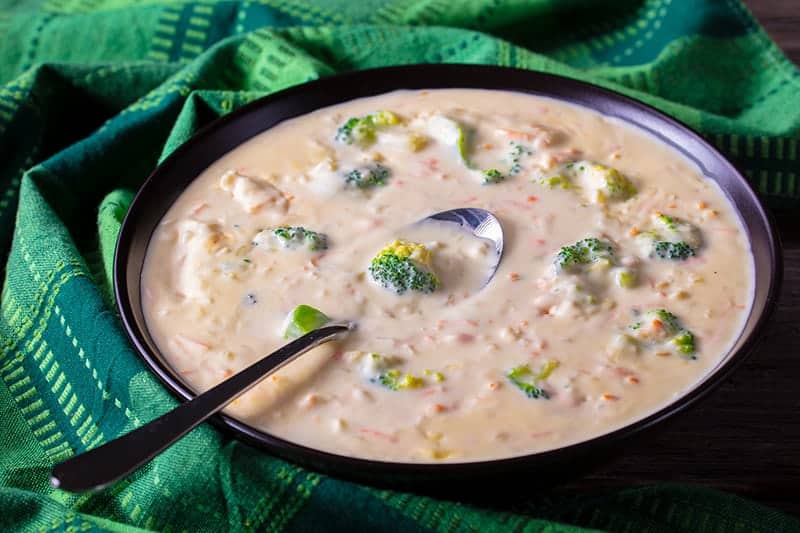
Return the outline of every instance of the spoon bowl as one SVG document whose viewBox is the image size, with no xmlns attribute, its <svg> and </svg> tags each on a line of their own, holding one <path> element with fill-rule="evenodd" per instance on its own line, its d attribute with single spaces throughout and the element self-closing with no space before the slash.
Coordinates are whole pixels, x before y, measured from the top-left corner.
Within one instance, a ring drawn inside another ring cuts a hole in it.
<svg viewBox="0 0 800 533">
<path fill-rule="evenodd" d="M 420 220 L 415 224 L 423 224 L 428 221 L 442 222 L 456 225 L 466 231 L 471 232 L 474 236 L 492 242 L 494 254 L 489 265 L 489 274 L 480 288 L 485 287 L 493 279 L 502 258 L 504 243 L 504 236 L 502 227 L 496 216 L 487 210 L 479 208 L 458 208 L 435 213 Z"/>
</svg>

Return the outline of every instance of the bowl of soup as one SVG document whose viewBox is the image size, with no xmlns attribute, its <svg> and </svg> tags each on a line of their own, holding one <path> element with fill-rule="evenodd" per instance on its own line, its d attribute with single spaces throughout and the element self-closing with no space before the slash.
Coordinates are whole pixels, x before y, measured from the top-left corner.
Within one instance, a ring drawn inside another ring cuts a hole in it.
<svg viewBox="0 0 800 533">
<path fill-rule="evenodd" d="M 573 473 L 620 448 L 624 441 L 689 406 L 721 382 L 752 349 L 775 303 L 781 276 L 780 249 L 772 223 L 751 186 L 724 157 L 692 130 L 651 108 L 616 93 L 578 81 L 530 71 L 468 65 L 425 65 L 356 72 L 315 81 L 262 98 L 207 126 L 165 160 L 141 188 L 121 228 L 115 264 L 116 297 L 123 322 L 143 361 L 182 400 L 212 387 L 326 318 L 354 320 L 359 326 L 344 339 L 315 349 L 234 401 L 215 422 L 278 456 L 340 476 L 410 486 L 536 472 L 538 483 Z M 493 257 L 490 243 L 445 226 L 414 224 L 430 214 L 459 207 L 483 208 L 495 214 L 503 227 L 505 250 L 496 274 L 484 287 L 480 281 Z"/>
</svg>

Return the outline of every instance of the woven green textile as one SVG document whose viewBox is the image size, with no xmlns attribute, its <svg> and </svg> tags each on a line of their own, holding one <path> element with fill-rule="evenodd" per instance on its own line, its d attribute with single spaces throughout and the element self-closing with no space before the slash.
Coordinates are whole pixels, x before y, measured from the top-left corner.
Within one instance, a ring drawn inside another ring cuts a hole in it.
<svg viewBox="0 0 800 533">
<path fill-rule="evenodd" d="M 276 459 L 204 425 L 133 476 L 103 492 L 76 496 L 48 486 L 51 464 L 127 432 L 175 405 L 175 399 L 146 371 L 123 334 L 112 301 L 109 276 L 116 235 L 134 190 L 162 158 L 208 121 L 264 94 L 338 71 L 413 62 L 462 62 L 496 64 L 548 71 L 598 83 L 648 102 L 692 125 L 737 161 L 773 208 L 799 206 L 800 74 L 783 56 L 737 0 L 337 0 L 183 1 L 170 3 L 151 0 L 0 0 L 0 257 L 7 257 L 0 320 L 0 531 L 226 531 L 455 530 L 577 532 L 585 528 L 616 531 L 800 531 L 800 523 L 783 514 L 732 496 L 699 488 L 663 485 L 577 495 L 562 491 L 529 497 L 527 503 L 488 508 L 368 488 L 322 476 Z"/>
</svg>

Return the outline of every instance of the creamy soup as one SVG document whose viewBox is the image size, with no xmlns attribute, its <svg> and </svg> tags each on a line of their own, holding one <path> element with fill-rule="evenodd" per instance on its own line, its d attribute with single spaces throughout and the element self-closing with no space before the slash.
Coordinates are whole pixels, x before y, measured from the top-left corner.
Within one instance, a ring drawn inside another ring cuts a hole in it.
<svg viewBox="0 0 800 533">
<path fill-rule="evenodd" d="M 515 93 L 468 90 L 400 91 L 326 108 L 281 124 L 245 142 L 207 168 L 172 205 L 151 238 L 142 279 L 143 302 L 149 330 L 167 360 L 192 388 L 204 391 L 328 318 L 354 320 L 359 326 L 345 339 L 311 351 L 234 402 L 226 411 L 257 428 L 300 444 L 343 455 L 391 461 L 458 462 L 507 457 L 544 451 L 604 434 L 656 411 L 697 384 L 721 359 L 739 334 L 752 300 L 753 264 L 750 247 L 736 213 L 718 187 L 676 151 L 627 124 L 561 101 Z M 493 255 L 492 244 L 446 224 L 412 225 L 429 214 L 458 207 L 481 207 L 496 214 L 505 232 L 505 251 L 494 279 L 482 289 Z"/>
</svg>

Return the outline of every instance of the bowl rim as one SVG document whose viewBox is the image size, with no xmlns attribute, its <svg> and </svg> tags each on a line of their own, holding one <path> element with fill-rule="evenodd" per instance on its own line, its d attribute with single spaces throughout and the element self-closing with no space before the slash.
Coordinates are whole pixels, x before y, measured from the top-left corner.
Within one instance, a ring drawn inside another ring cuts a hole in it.
<svg viewBox="0 0 800 533">
<path fill-rule="evenodd" d="M 694 405 L 720 384 L 752 354 L 776 308 L 783 277 L 783 259 L 782 246 L 772 215 L 765 208 L 755 189 L 730 160 L 689 126 L 649 105 L 613 90 L 577 79 L 538 71 L 489 65 L 425 63 L 349 71 L 299 84 L 261 97 L 205 125 L 161 161 L 139 188 L 122 222 L 114 253 L 113 279 L 115 300 L 125 332 L 145 365 L 173 395 L 184 403 L 195 395 L 159 356 L 150 352 L 134 316 L 127 283 L 127 261 L 133 232 L 131 220 L 143 209 L 152 183 L 170 172 L 170 166 L 185 156 L 199 141 L 213 136 L 221 129 L 262 107 L 274 105 L 288 98 L 298 98 L 311 89 L 346 83 L 368 84 L 377 77 L 399 75 L 412 79 L 433 74 L 455 76 L 473 74 L 492 76 L 521 76 L 530 82 L 530 88 L 511 86 L 497 89 L 465 84 L 449 85 L 435 81 L 428 89 L 462 88 L 507 91 L 546 97 L 585 107 L 602 114 L 608 114 L 596 108 L 555 94 L 544 94 L 536 85 L 543 82 L 600 97 L 618 106 L 628 107 L 669 126 L 697 143 L 700 149 L 713 156 L 736 181 L 766 230 L 769 252 L 769 285 L 761 314 L 739 348 L 728 354 L 687 392 L 650 414 L 603 434 L 556 448 L 522 455 L 472 461 L 435 463 L 391 461 L 354 457 L 305 446 L 262 431 L 222 412 L 212 417 L 211 422 L 283 458 L 321 470 L 334 472 L 347 477 L 354 469 L 376 475 L 397 474 L 446 476 L 450 474 L 475 475 L 512 471 L 536 463 L 542 464 L 555 459 L 568 461 L 585 455 L 588 451 L 617 444 L 654 426 Z M 423 90 L 421 84 L 415 83 L 413 87 L 400 86 L 341 100 L 337 103 L 402 89 Z M 319 105 L 312 103 L 305 111 L 282 120 L 247 138 L 244 142 L 284 121 L 334 104 Z M 656 133 L 642 125 L 623 119 L 634 127 Z M 729 197 L 738 216 L 744 221 L 744 215 Z M 748 228 L 748 241 L 752 237 Z"/>
</svg>

